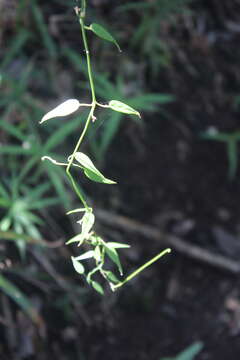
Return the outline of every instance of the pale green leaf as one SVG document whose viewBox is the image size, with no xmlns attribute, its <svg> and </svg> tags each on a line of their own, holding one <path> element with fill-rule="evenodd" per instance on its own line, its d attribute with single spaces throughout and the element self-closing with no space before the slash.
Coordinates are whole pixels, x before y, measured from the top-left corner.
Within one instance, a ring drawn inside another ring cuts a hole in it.
<svg viewBox="0 0 240 360">
<path fill-rule="evenodd" d="M 113 110 L 117 112 L 133 115 L 135 115 L 139 117 L 141 117 L 139 112 L 134 109 L 128 105 L 124 103 L 117 100 L 111 100 L 109 103 L 109 107 Z"/>
<path fill-rule="evenodd" d="M 90 25 L 90 30 L 91 30 L 99 37 L 107 41 L 114 43 L 117 47 L 119 51 L 121 51 L 120 47 L 117 42 L 111 34 L 102 26 L 98 24 L 94 23 Z"/>
<path fill-rule="evenodd" d="M 52 118 L 66 116 L 71 114 L 78 110 L 78 109 L 80 106 L 80 104 L 78 100 L 74 99 L 70 99 L 65 101 L 43 116 L 43 117 L 40 122 L 40 124 Z"/>
<path fill-rule="evenodd" d="M 188 347 L 183 351 L 179 353 L 176 357 L 168 357 L 162 358 L 159 360 L 194 360 L 196 356 L 200 353 L 203 347 L 203 343 L 201 342 L 196 342 Z"/>
<path fill-rule="evenodd" d="M 196 342 L 190 346 L 178 355 L 177 360 L 192 360 L 199 354 L 203 347 L 203 346 L 202 342 Z"/>
<path fill-rule="evenodd" d="M 114 184 L 117 183 L 113 181 L 104 177 L 104 175 L 95 167 L 93 163 L 88 156 L 83 153 L 79 152 L 78 151 L 75 155 L 75 158 L 80 164 L 83 168 L 85 175 L 93 181 L 103 183 L 110 184 Z"/>
<path fill-rule="evenodd" d="M 100 246 L 96 246 L 95 249 L 94 253 L 94 257 L 97 262 L 100 262 L 101 260 L 101 253 Z"/>
<path fill-rule="evenodd" d="M 83 265 L 73 257 L 71 257 L 71 258 L 73 265 L 74 268 L 76 272 L 82 275 L 82 273 L 83 275 L 85 270 Z"/>
<path fill-rule="evenodd" d="M 109 281 L 116 284 L 120 282 L 120 281 L 115 275 L 113 272 L 105 270 L 104 273 Z"/>
<path fill-rule="evenodd" d="M 78 261 L 88 259 L 94 257 L 95 253 L 93 250 L 89 250 L 91 251 L 88 251 L 85 253 L 79 256 L 74 258 L 74 259 Z"/>
<path fill-rule="evenodd" d="M 108 247 L 115 248 L 130 248 L 130 245 L 122 243 L 112 242 L 108 242 L 106 243 Z"/>
<path fill-rule="evenodd" d="M 77 208 L 79 209 L 74 209 L 67 212 L 66 214 L 69 215 L 74 213 L 83 212 L 87 210 L 84 208 Z"/>
<path fill-rule="evenodd" d="M 102 287 L 99 283 L 95 281 L 91 281 L 91 284 L 92 286 L 99 294 L 104 295 L 104 291 Z"/>
<path fill-rule="evenodd" d="M 123 272 L 120 260 L 117 252 L 114 248 L 110 247 L 105 243 L 104 246 L 106 252 L 110 259 L 117 265 L 120 275 L 124 274 L 123 273 Z"/>
<path fill-rule="evenodd" d="M 81 234 L 77 234 L 77 235 L 73 237 L 66 242 L 66 245 L 68 245 L 75 242 L 81 242 L 82 240 L 82 235 Z"/>
</svg>

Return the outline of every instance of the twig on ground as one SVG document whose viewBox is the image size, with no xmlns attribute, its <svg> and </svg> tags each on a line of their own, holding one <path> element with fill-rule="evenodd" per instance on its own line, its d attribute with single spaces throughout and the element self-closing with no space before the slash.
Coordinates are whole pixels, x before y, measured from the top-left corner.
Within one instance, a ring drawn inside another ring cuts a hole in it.
<svg viewBox="0 0 240 360">
<path fill-rule="evenodd" d="M 128 218 L 124 216 L 117 215 L 101 209 L 97 209 L 96 214 L 99 220 L 108 225 L 117 227 L 125 230 L 130 232 L 134 232 L 151 239 L 156 241 L 161 242 L 171 247 L 180 253 L 186 256 L 197 260 L 220 269 L 225 270 L 234 274 L 240 274 L 240 263 L 239 263 L 224 256 L 213 253 L 207 250 L 195 245 L 193 245 L 173 235 L 162 232 L 155 227 L 143 224 L 134 220 Z"/>
</svg>

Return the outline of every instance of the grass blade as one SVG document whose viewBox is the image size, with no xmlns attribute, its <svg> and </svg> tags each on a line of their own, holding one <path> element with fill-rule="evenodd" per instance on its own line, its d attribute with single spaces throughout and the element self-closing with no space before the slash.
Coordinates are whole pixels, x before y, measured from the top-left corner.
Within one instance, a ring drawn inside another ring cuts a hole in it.
<svg viewBox="0 0 240 360">
<path fill-rule="evenodd" d="M 8 280 L 2 275 L 0 273 L 0 289 L 13 300 L 16 304 L 20 306 L 20 307 L 30 318 L 33 322 L 39 324 L 41 319 L 39 315 L 30 300 L 12 283 Z"/>
</svg>

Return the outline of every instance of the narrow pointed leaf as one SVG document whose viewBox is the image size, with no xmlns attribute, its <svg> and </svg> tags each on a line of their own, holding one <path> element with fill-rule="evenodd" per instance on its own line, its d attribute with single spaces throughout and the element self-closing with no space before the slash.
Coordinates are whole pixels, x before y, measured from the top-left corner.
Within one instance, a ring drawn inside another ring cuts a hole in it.
<svg viewBox="0 0 240 360">
<path fill-rule="evenodd" d="M 82 275 L 82 273 L 83 275 L 85 270 L 83 265 L 73 257 L 71 257 L 73 265 L 74 268 L 76 272 Z"/>
<path fill-rule="evenodd" d="M 77 234 L 77 235 L 73 237 L 66 242 L 66 245 L 68 245 L 75 242 L 81 242 L 82 238 L 82 234 Z"/>
<path fill-rule="evenodd" d="M 84 260 L 94 257 L 95 254 L 93 250 L 89 250 L 91 251 L 88 251 L 85 253 L 79 256 L 74 258 L 74 259 L 78 261 L 83 260 Z"/>
<path fill-rule="evenodd" d="M 196 342 L 190 346 L 178 355 L 176 359 L 179 360 L 191 360 L 195 359 L 195 357 L 199 354 L 203 347 L 203 346 L 202 342 Z"/>
<path fill-rule="evenodd" d="M 94 252 L 94 257 L 97 262 L 100 262 L 101 260 L 101 253 L 100 246 L 96 246 Z"/>
<path fill-rule="evenodd" d="M 120 52 L 121 52 L 120 46 L 119 46 L 117 42 L 111 34 L 102 26 L 98 24 L 94 23 L 90 25 L 90 29 L 99 37 L 107 41 L 114 43 L 117 47 Z"/>
<path fill-rule="evenodd" d="M 114 248 L 108 247 L 107 243 L 106 245 L 105 243 L 105 250 L 110 259 L 117 265 L 120 275 L 124 274 L 123 273 L 123 272 L 120 260 L 117 252 Z"/>
<path fill-rule="evenodd" d="M 79 209 L 74 209 L 67 212 L 66 215 L 69 215 L 74 213 L 83 212 L 87 210 L 84 208 L 77 208 Z"/>
<path fill-rule="evenodd" d="M 93 181 L 103 183 L 110 184 L 114 184 L 117 183 L 113 181 L 104 177 L 104 175 L 95 167 L 93 163 L 88 156 L 80 152 L 78 152 L 75 154 L 75 158 L 80 164 L 83 168 L 84 172 L 87 177 Z"/>
<path fill-rule="evenodd" d="M 104 272 L 106 276 L 109 281 L 116 284 L 120 282 L 120 281 L 115 275 L 115 274 L 110 271 L 104 271 Z"/>
<path fill-rule="evenodd" d="M 52 110 L 48 112 L 48 113 L 44 115 L 40 122 L 40 124 L 52 118 L 66 116 L 71 114 L 78 110 L 78 109 L 80 106 L 80 104 L 78 100 L 74 99 L 69 99 L 59 105 Z"/>
<path fill-rule="evenodd" d="M 99 293 L 102 295 L 104 295 L 104 291 L 102 287 L 99 283 L 95 281 L 91 281 L 91 284 L 94 289 Z"/>
<path fill-rule="evenodd" d="M 84 240 L 87 237 L 93 226 L 95 221 L 95 217 L 93 213 L 91 212 L 86 212 L 83 217 L 78 223 L 81 223 L 82 227 L 82 230 L 81 235 Z"/>
<path fill-rule="evenodd" d="M 109 107 L 113 110 L 117 112 L 133 115 L 135 115 L 139 117 L 141 117 L 139 112 L 134 109 L 128 105 L 124 103 L 117 100 L 111 100 L 109 103 Z"/>
</svg>

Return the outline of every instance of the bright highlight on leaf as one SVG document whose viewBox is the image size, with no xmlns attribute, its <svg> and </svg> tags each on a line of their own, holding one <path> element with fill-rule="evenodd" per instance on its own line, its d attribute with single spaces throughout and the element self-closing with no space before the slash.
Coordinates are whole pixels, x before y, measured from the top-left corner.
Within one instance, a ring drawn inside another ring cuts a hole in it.
<svg viewBox="0 0 240 360">
<path fill-rule="evenodd" d="M 95 254 L 93 250 L 90 250 L 85 253 L 77 257 L 75 257 L 75 260 L 80 261 L 80 260 L 84 260 L 94 257 Z"/>
<path fill-rule="evenodd" d="M 82 264 L 73 257 L 71 257 L 73 265 L 74 268 L 76 272 L 80 274 L 84 274 L 85 269 L 84 268 Z"/>
<path fill-rule="evenodd" d="M 112 242 L 108 242 L 106 243 L 109 247 L 117 249 L 115 248 L 130 248 L 130 245 L 122 243 Z"/>
<path fill-rule="evenodd" d="M 120 46 L 119 45 L 112 35 L 102 26 L 98 24 L 94 23 L 90 25 L 90 30 L 91 30 L 99 37 L 107 41 L 114 43 L 117 47 L 120 52 L 121 52 Z"/>
<path fill-rule="evenodd" d="M 136 115 L 141 118 L 140 113 L 128 105 L 124 103 L 117 100 L 111 100 L 109 103 L 109 107 L 113 110 L 117 112 L 121 112 L 122 113 Z"/>
<path fill-rule="evenodd" d="M 117 183 L 113 181 L 104 177 L 104 175 L 95 167 L 93 163 L 88 156 L 83 153 L 79 152 L 78 151 L 75 155 L 75 158 L 80 164 L 83 168 L 84 172 L 87 177 L 93 181 L 102 183 L 111 184 L 115 184 Z"/>
<path fill-rule="evenodd" d="M 78 100 L 74 99 L 69 99 L 59 105 L 55 108 L 44 115 L 40 122 L 40 124 L 52 118 L 66 116 L 71 114 L 78 110 L 78 109 L 80 106 L 80 104 Z"/>
</svg>

